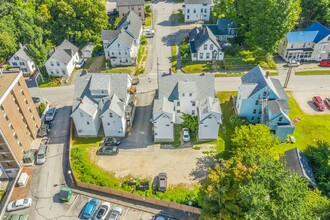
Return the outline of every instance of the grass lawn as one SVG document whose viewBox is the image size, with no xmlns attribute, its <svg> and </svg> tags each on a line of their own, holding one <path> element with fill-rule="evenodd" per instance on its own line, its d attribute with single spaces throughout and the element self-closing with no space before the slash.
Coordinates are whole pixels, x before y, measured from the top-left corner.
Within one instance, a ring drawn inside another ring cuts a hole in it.
<svg viewBox="0 0 330 220">
<path fill-rule="evenodd" d="M 241 77 L 245 75 L 247 73 L 232 73 L 234 74 L 228 73 L 229 74 L 223 73 L 225 74 L 221 73 L 219 74 L 215 74 L 215 77 Z M 278 72 L 270 72 L 270 74 L 268 75 L 273 76 L 278 76 Z"/>
<path fill-rule="evenodd" d="M 96 57 L 92 57 L 88 59 L 88 63 L 87 61 L 85 68 L 84 66 L 85 69 L 89 69 L 93 62 L 95 61 Z"/>
<path fill-rule="evenodd" d="M 308 71 L 299 71 L 295 72 L 295 75 L 330 75 L 330 70 L 312 70 Z"/>
<path fill-rule="evenodd" d="M 175 74 L 177 71 L 176 67 L 177 63 L 177 47 L 176 45 L 172 45 L 172 60 L 171 58 L 172 66 L 172 70 Z"/>
<path fill-rule="evenodd" d="M 59 77 L 43 77 L 44 81 L 41 81 L 41 79 L 38 83 L 40 88 L 55 87 L 61 86 L 61 78 Z"/>
<path fill-rule="evenodd" d="M 100 142 L 103 138 L 73 138 L 71 150 L 71 164 L 73 173 L 77 179 L 83 182 L 92 184 L 111 188 L 119 190 L 126 191 L 145 196 L 184 204 L 188 204 L 189 201 L 192 201 L 194 206 L 200 206 L 198 199 L 199 187 L 198 185 L 191 186 L 187 186 L 183 184 L 173 186 L 169 186 L 165 193 L 153 192 L 151 188 L 146 191 L 140 191 L 134 186 L 130 186 L 127 184 L 127 180 L 133 177 L 139 182 L 148 180 L 151 184 L 152 180 L 150 179 L 145 179 L 141 180 L 130 175 L 125 178 L 117 178 L 113 172 L 106 171 L 96 165 L 94 155 L 90 154 L 93 148 L 98 148 Z"/>
<path fill-rule="evenodd" d="M 199 73 L 212 71 L 211 67 L 211 63 L 210 62 L 204 63 L 206 62 L 201 63 L 195 62 L 185 64 L 182 68 L 182 71 L 185 73 Z"/>
<path fill-rule="evenodd" d="M 1 201 L 3 196 L 5 195 L 6 191 L 5 190 L 1 190 L 0 193 L 0 201 Z"/>
<path fill-rule="evenodd" d="M 101 72 L 108 73 L 126 73 L 130 74 L 134 72 L 135 67 L 131 66 L 127 66 L 129 67 L 116 67 L 109 69 L 105 71 L 101 71 Z"/>
</svg>

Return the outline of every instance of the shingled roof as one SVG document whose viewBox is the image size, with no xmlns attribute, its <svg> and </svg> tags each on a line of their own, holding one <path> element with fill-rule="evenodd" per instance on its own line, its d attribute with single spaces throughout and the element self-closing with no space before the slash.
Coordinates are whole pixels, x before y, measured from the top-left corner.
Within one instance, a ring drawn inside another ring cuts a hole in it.
<svg viewBox="0 0 330 220">
<path fill-rule="evenodd" d="M 212 32 L 207 26 L 202 26 L 204 27 L 196 27 L 191 31 L 190 31 L 188 35 L 189 37 L 190 49 L 192 53 L 196 53 L 201 46 L 209 39 L 215 44 L 215 46 L 221 49 L 216 37 Z"/>
<path fill-rule="evenodd" d="M 72 44 L 72 43 L 65 39 L 55 50 L 53 54 L 51 55 L 50 59 L 55 59 L 65 64 L 65 65 L 69 63 L 73 56 L 78 52 L 78 48 Z"/>
<path fill-rule="evenodd" d="M 117 7 L 120 6 L 130 6 L 139 5 L 143 5 L 145 4 L 145 0 L 118 0 L 116 1 L 117 3 Z"/>
</svg>

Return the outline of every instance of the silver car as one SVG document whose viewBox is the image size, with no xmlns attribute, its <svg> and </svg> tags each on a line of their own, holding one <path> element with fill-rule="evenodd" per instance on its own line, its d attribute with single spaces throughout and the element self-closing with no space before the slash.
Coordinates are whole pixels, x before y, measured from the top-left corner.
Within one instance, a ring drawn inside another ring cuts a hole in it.
<svg viewBox="0 0 330 220">
<path fill-rule="evenodd" d="M 36 163 L 40 165 L 46 162 L 47 148 L 47 146 L 45 145 L 41 145 L 43 146 L 40 146 L 39 150 L 38 150 Z"/>
<path fill-rule="evenodd" d="M 120 207 L 115 207 L 112 211 L 110 215 L 108 220 L 118 220 L 120 216 L 122 213 L 122 208 Z"/>
<path fill-rule="evenodd" d="M 47 121 L 51 121 L 55 119 L 56 112 L 57 110 L 55 106 L 50 108 L 49 108 L 46 114 L 45 119 Z"/>
</svg>

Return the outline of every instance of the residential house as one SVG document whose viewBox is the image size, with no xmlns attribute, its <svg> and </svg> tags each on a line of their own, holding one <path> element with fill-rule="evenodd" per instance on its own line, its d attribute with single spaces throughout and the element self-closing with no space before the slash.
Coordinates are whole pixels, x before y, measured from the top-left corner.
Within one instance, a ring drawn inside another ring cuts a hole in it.
<svg viewBox="0 0 330 220">
<path fill-rule="evenodd" d="M 286 61 L 290 60 L 305 61 L 320 61 L 324 59 L 330 59 L 330 29 L 324 26 L 318 22 L 315 22 L 302 31 L 288 32 L 282 42 L 279 46 L 278 51 L 279 55 Z"/>
<path fill-rule="evenodd" d="M 37 137 L 37 133 L 41 123 L 41 120 L 34 104 L 22 73 L 16 74 L 15 72 L 10 74 L 2 74 L 0 78 L 0 156 L 0 179 L 15 178 L 23 165 L 23 159 L 26 152 L 31 149 L 31 144 Z"/>
<path fill-rule="evenodd" d="M 96 136 L 103 135 L 109 137 L 125 137 L 128 128 L 132 126 L 135 113 L 136 98 L 132 89 L 131 77 L 127 74 L 86 74 L 77 78 L 75 84 L 75 95 L 79 101 L 75 101 L 71 116 L 73 119 L 76 130 L 77 136 Z M 101 132 L 99 131 L 102 126 Z"/>
<path fill-rule="evenodd" d="M 189 39 L 189 44 L 192 61 L 214 61 L 223 60 L 224 58 L 224 53 L 219 43 L 218 42 L 216 37 L 208 27 L 204 26 L 202 27 L 196 27 L 191 31 L 190 31 L 188 35 Z"/>
<path fill-rule="evenodd" d="M 211 8 L 213 7 L 213 3 L 212 0 L 185 0 L 185 5 L 184 3 L 183 9 L 184 21 L 186 22 L 205 21 L 209 21 L 210 19 Z"/>
<path fill-rule="evenodd" d="M 132 65 L 136 65 L 138 52 L 140 45 L 140 41 L 142 34 L 142 21 L 133 11 L 129 11 L 129 12 L 126 16 L 122 18 L 116 30 L 102 30 L 102 38 L 105 55 L 106 59 L 110 61 L 112 66 L 123 65 L 123 66 Z"/>
<path fill-rule="evenodd" d="M 238 89 L 238 96 L 236 102 L 236 109 L 239 116 L 246 119 L 251 123 L 261 123 L 267 125 L 270 129 L 282 142 L 286 141 L 287 135 L 293 133 L 295 127 L 288 115 L 290 109 L 288 105 L 288 101 L 289 99 L 279 80 L 269 77 L 269 72 L 265 72 L 260 66 L 256 66 L 241 78 L 242 83 Z"/>
<path fill-rule="evenodd" d="M 154 134 L 154 141 L 159 142 L 174 141 L 174 124 L 179 124 L 183 122 L 182 113 L 193 115 L 198 117 L 199 126 L 197 136 L 198 140 L 212 140 L 217 139 L 218 135 L 219 127 L 222 122 L 222 115 L 219 102 L 215 96 L 214 85 L 214 74 L 176 74 L 172 75 L 162 75 L 159 80 L 159 87 L 158 96 L 154 102 L 152 119 Z"/>
<path fill-rule="evenodd" d="M 87 43 L 81 50 L 82 56 L 85 58 L 91 58 L 92 56 L 93 51 L 94 47 L 94 44 L 91 42 Z"/>
<path fill-rule="evenodd" d="M 125 17 L 128 12 L 129 14 L 129 11 L 134 11 L 135 14 L 139 16 L 141 20 L 143 20 L 145 19 L 145 15 L 144 10 L 145 0 L 117 0 L 116 2 L 117 10 L 119 14 L 120 17 Z"/>
<path fill-rule="evenodd" d="M 219 18 L 216 24 L 208 24 L 204 26 L 208 27 L 220 42 L 226 42 L 231 38 L 235 38 L 237 35 L 238 28 L 237 27 L 233 20 L 225 18 Z"/>
<path fill-rule="evenodd" d="M 36 70 L 36 66 L 30 57 L 26 54 L 25 49 L 25 47 L 21 46 L 20 47 L 20 48 L 8 61 L 11 67 L 16 68 L 20 68 L 22 71 L 24 75 L 29 75 L 33 74 Z"/>
<path fill-rule="evenodd" d="M 284 156 L 281 157 L 280 160 L 283 163 L 285 163 L 285 169 L 296 173 L 299 175 L 304 177 L 309 183 L 310 187 L 314 188 L 316 185 L 316 183 L 313 171 L 309 161 L 308 157 L 301 152 L 298 148 L 293 148 L 293 149 L 286 151 Z"/>
<path fill-rule="evenodd" d="M 69 77 L 73 71 L 75 67 L 76 64 L 79 60 L 78 48 L 72 44 L 72 43 L 67 40 L 64 40 L 59 46 L 55 48 L 55 51 L 51 54 L 50 58 L 46 61 L 45 66 L 48 74 L 52 76 L 61 77 Z"/>
</svg>

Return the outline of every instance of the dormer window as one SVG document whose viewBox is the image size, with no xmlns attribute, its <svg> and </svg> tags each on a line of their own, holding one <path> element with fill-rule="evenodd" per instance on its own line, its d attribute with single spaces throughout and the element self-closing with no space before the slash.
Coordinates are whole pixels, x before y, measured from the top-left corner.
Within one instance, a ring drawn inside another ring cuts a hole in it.
<svg viewBox="0 0 330 220">
<path fill-rule="evenodd" d="M 283 117 L 279 117 L 279 120 L 277 121 L 281 122 L 283 119 Z"/>
<path fill-rule="evenodd" d="M 120 43 L 117 43 L 117 46 L 120 47 Z"/>
<path fill-rule="evenodd" d="M 50 62 L 51 66 L 54 66 L 54 63 L 52 62 Z"/>
<path fill-rule="evenodd" d="M 266 97 L 267 96 L 267 92 L 265 92 L 267 91 L 263 92 L 263 96 Z"/>
<path fill-rule="evenodd" d="M 19 57 L 15 56 L 14 59 L 15 60 L 19 60 Z"/>
</svg>

